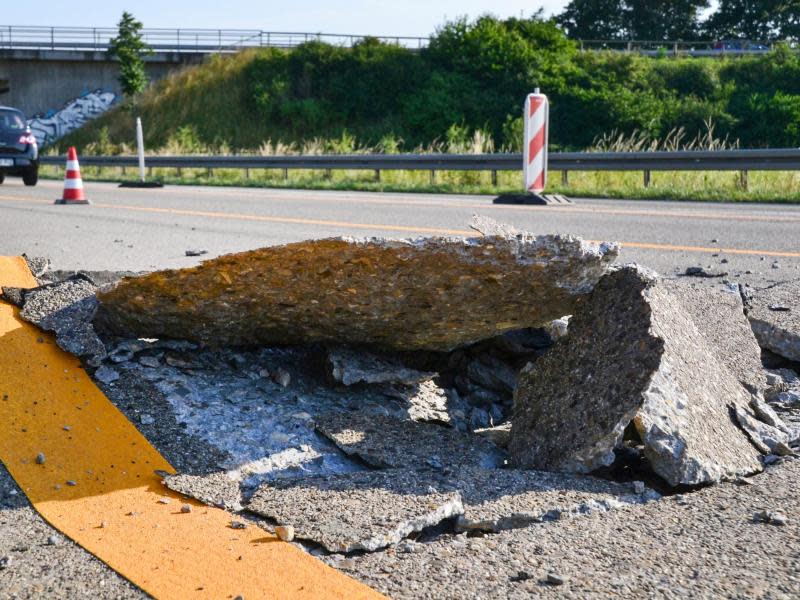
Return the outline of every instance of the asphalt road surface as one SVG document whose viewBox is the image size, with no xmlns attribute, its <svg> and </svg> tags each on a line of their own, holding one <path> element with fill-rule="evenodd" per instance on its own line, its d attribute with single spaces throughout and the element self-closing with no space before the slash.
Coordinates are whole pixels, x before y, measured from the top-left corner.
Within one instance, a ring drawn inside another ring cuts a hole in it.
<svg viewBox="0 0 800 600">
<path fill-rule="evenodd" d="M 689 266 L 712 266 L 735 275 L 747 272 L 783 279 L 795 276 L 800 268 L 800 206 L 576 199 L 572 206 L 523 206 L 493 205 L 490 196 L 403 194 L 177 186 L 156 190 L 119 189 L 115 184 L 85 183 L 91 206 L 55 206 L 52 201 L 61 194 L 62 182 L 45 181 L 29 189 L 13 178 L 0 187 L 0 255 L 30 254 L 49 257 L 57 269 L 145 270 L 193 265 L 203 259 L 185 256 L 187 250 L 208 250 L 204 258 L 268 245 L 331 236 L 370 236 L 471 235 L 467 225 L 472 214 L 483 214 L 537 234 L 570 233 L 592 240 L 622 241 L 622 262 L 639 262 L 669 276 Z"/>
</svg>

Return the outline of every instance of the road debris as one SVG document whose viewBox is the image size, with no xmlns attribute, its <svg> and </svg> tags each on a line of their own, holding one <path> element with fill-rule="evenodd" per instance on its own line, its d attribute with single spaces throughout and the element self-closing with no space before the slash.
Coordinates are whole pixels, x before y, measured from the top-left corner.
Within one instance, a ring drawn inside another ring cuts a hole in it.
<svg viewBox="0 0 800 600">
<path fill-rule="evenodd" d="M 570 321 L 570 333 L 533 367 L 522 372 L 515 399 L 516 407 L 509 448 L 514 464 L 531 468 L 587 472 L 612 463 L 627 427 L 632 423 L 651 468 L 671 485 L 707 483 L 761 471 L 760 454 L 730 416 L 729 405 L 749 413 L 750 395 L 719 359 L 713 345 L 705 339 L 678 300 L 652 273 L 637 267 L 624 267 L 600 280 L 591 297 Z M 727 400 L 724 404 L 719 401 L 720 394 Z"/>
<path fill-rule="evenodd" d="M 570 236 L 536 236 L 528 235 L 471 238 L 426 238 L 403 240 L 338 238 L 295 243 L 215 258 L 193 268 L 160 272 L 122 281 L 112 290 L 98 294 L 100 305 L 96 321 L 103 329 L 122 336 L 186 339 L 218 346 L 327 342 L 371 345 L 388 349 L 446 351 L 514 329 L 541 325 L 571 313 L 615 259 L 619 250 L 614 243 L 590 244 Z"/>
</svg>

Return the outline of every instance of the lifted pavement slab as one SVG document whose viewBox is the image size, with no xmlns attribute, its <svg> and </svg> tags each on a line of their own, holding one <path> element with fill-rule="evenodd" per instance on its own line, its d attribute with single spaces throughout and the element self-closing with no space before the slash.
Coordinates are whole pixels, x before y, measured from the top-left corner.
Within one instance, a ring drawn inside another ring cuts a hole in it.
<svg viewBox="0 0 800 600">
<path fill-rule="evenodd" d="M 160 271 L 141 277 L 124 279 L 112 290 L 99 293 L 98 326 L 119 336 L 187 339 L 215 346 L 298 344 L 322 342 L 373 346 L 384 349 L 447 351 L 515 329 L 542 325 L 571 312 L 618 256 L 618 246 L 612 243 L 591 244 L 573 236 L 523 234 L 472 238 L 365 239 L 331 238 L 270 247 L 219 257 L 194 268 Z"/>
<path fill-rule="evenodd" d="M 626 266 L 602 278 L 589 299 L 571 320 L 568 335 L 557 342 L 548 354 L 521 375 L 515 398 L 515 409 L 509 449 L 514 464 L 527 468 L 588 472 L 612 464 L 626 428 L 633 423 L 644 446 L 644 453 L 654 471 L 671 485 L 696 485 L 754 473 L 762 470 L 761 455 L 730 415 L 735 409 L 750 413 L 750 394 L 719 358 L 713 344 L 703 335 L 677 297 L 653 273 L 636 266 Z"/>
</svg>

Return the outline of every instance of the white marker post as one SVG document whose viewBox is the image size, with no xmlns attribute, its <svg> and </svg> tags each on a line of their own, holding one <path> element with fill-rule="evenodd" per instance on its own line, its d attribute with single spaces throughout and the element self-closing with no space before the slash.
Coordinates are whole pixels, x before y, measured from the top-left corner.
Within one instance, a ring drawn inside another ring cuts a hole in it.
<svg viewBox="0 0 800 600">
<path fill-rule="evenodd" d="M 158 188 L 163 187 L 163 184 L 157 181 L 146 182 L 145 160 L 144 147 L 143 130 L 141 118 L 136 117 L 136 138 L 139 172 L 139 181 L 126 181 L 121 183 L 119 187 L 134 188 Z"/>
<path fill-rule="evenodd" d="M 141 119 L 137 116 L 136 121 L 136 134 L 139 170 L 139 176 L 141 184 L 145 182 L 145 163 L 144 150 L 143 131 Z"/>
<path fill-rule="evenodd" d="M 524 134 L 523 161 L 524 185 L 527 193 L 538 195 L 542 193 L 546 187 L 548 162 L 549 110 L 549 102 L 547 96 L 541 93 L 537 87 L 534 92 L 527 96 L 524 107 Z"/>
</svg>

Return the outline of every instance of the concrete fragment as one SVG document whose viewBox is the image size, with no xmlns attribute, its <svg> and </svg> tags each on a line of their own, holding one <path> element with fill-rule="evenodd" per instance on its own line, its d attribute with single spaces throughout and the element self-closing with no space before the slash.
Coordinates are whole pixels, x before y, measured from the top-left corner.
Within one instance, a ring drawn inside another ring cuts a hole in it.
<svg viewBox="0 0 800 600">
<path fill-rule="evenodd" d="M 23 256 L 31 273 L 37 280 L 41 278 L 49 271 L 51 264 L 49 259 L 44 257 L 30 257 L 23 253 Z"/>
<path fill-rule="evenodd" d="M 206 475 L 181 474 L 168 476 L 163 479 L 164 485 L 174 491 L 195 499 L 209 505 L 236 512 L 242 509 L 242 498 L 238 481 L 234 480 L 225 472 L 217 472 Z"/>
<path fill-rule="evenodd" d="M 508 364 L 489 354 L 482 354 L 470 362 L 467 368 L 467 376 L 474 382 L 484 388 L 503 393 L 512 393 L 516 385 L 517 377 L 517 372 Z"/>
<path fill-rule="evenodd" d="M 678 299 L 718 359 L 752 393 L 761 395 L 767 386 L 765 374 L 761 362 L 761 351 L 745 313 L 745 308 L 737 287 L 735 293 L 715 284 L 703 285 L 685 279 L 676 281 L 663 280 L 662 284 Z"/>
<path fill-rule="evenodd" d="M 451 419 L 448 409 L 448 399 L 445 391 L 434 382 L 427 380 L 414 385 L 406 386 L 387 386 L 383 388 L 383 393 L 390 397 L 400 399 L 408 405 L 407 414 L 411 420 L 421 422 L 434 422 L 449 424 Z"/>
<path fill-rule="evenodd" d="M 761 471 L 760 454 L 730 415 L 736 408 L 748 414 L 750 395 L 719 359 L 716 351 L 688 315 L 680 300 L 650 272 L 628 265 L 600 280 L 588 302 L 571 318 L 568 336 L 558 341 L 550 353 L 521 374 L 515 398 L 515 411 L 509 447 L 513 463 L 528 468 L 586 472 L 611 464 L 626 427 L 633 422 L 644 445 L 644 453 L 654 471 L 672 485 L 708 483 Z"/>
<path fill-rule="evenodd" d="M 370 345 L 385 349 L 422 349 L 446 351 L 515 329 L 542 325 L 571 312 L 619 254 L 615 243 L 590 244 L 572 236 L 535 236 L 528 234 L 474 238 L 424 238 L 408 240 L 333 238 L 271 247 L 212 259 L 195 268 L 163 271 L 121 281 L 113 290 L 101 293 L 97 322 L 111 332 L 125 336 L 188 339 L 213 345 L 298 344 L 317 342 Z"/>
<path fill-rule="evenodd" d="M 79 357 L 88 357 L 90 364 L 97 366 L 106 355 L 105 347 L 97 336 L 91 323 L 97 306 L 97 301 L 95 295 L 97 288 L 88 277 L 79 275 L 64 281 L 52 284 L 48 284 L 26 291 L 24 295 L 24 304 L 20 313 L 20 317 L 46 331 L 53 331 L 56 336 L 56 342 L 62 349 Z"/>
<path fill-rule="evenodd" d="M 480 429 L 476 429 L 473 433 L 489 440 L 497 446 L 501 448 L 507 448 L 510 440 L 511 432 L 511 421 L 494 427 Z"/>
<path fill-rule="evenodd" d="M 421 468 L 438 465 L 453 467 L 461 467 L 469 465 L 490 468 L 502 465 L 504 456 L 501 451 L 487 440 L 437 425 L 404 421 L 389 417 L 355 413 L 328 413 L 315 418 L 316 428 L 348 455 L 356 456 L 371 466 L 381 468 Z"/>
<path fill-rule="evenodd" d="M 247 506 L 250 511 L 276 521 L 280 525 L 291 525 L 298 538 L 315 541 L 331 552 L 375 551 L 398 543 L 410 534 L 435 525 L 464 511 L 458 492 L 450 491 L 442 492 L 432 488 L 428 480 L 415 471 L 389 471 L 352 473 L 330 477 L 315 477 L 292 481 L 280 480 L 265 484 L 256 491 Z"/>
<path fill-rule="evenodd" d="M 367 384 L 390 383 L 398 383 L 410 386 L 434 378 L 437 373 L 423 372 L 405 367 L 397 361 L 385 356 L 381 356 L 364 350 L 357 350 L 345 347 L 335 347 L 328 350 L 327 358 L 332 378 L 336 381 L 348 386 L 361 383 Z"/>
<path fill-rule="evenodd" d="M 800 278 L 761 288 L 750 288 L 746 294 L 747 308 L 747 315 L 754 333 L 761 347 L 769 350 L 792 361 L 800 361 L 800 299 Z M 769 309 L 778 306 L 786 310 Z"/>
<path fill-rule="evenodd" d="M 789 436 L 786 432 L 773 426 L 763 422 L 756 418 L 748 411 L 740 407 L 735 407 L 735 415 L 739 425 L 747 434 L 752 442 L 759 450 L 765 454 L 773 453 L 779 447 L 788 446 Z"/>
</svg>

